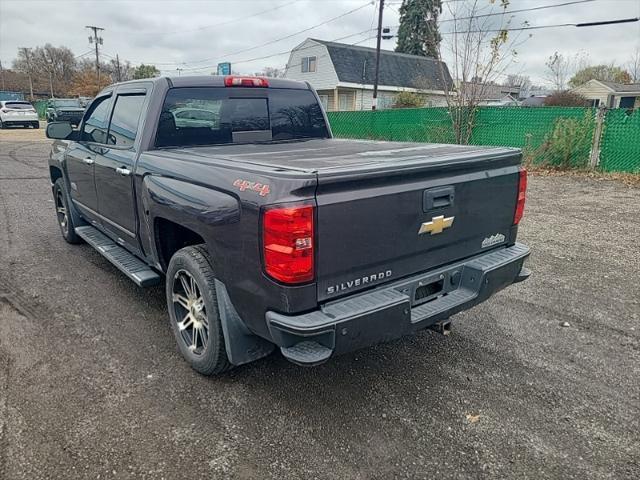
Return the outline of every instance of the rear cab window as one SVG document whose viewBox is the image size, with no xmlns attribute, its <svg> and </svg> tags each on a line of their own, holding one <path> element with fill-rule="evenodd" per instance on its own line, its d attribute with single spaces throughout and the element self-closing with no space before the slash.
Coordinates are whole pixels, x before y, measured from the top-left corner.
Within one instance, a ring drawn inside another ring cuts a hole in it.
<svg viewBox="0 0 640 480">
<path fill-rule="evenodd" d="M 310 138 L 327 138 L 329 135 L 321 108 L 313 92 L 309 90 L 267 88 L 187 87 L 170 89 L 166 96 L 160 116 L 156 138 L 156 147 L 176 147 L 271 142 Z"/>
</svg>

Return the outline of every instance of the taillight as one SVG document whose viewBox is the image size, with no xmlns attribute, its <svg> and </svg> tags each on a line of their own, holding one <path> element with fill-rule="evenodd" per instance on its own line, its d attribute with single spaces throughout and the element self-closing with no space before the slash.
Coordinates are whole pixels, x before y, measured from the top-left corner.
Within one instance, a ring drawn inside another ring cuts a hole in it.
<svg viewBox="0 0 640 480">
<path fill-rule="evenodd" d="M 226 87 L 240 86 L 241 87 L 268 87 L 269 83 L 267 79 L 263 77 L 251 77 L 229 76 L 225 76 L 224 81 Z"/>
<path fill-rule="evenodd" d="M 273 278 L 284 283 L 295 284 L 311 281 L 314 276 L 314 206 L 305 205 L 286 207 L 272 207 L 264 210 L 262 219 L 263 249 L 264 268 L 267 274 Z"/>
<path fill-rule="evenodd" d="M 523 216 L 525 205 L 526 194 L 527 184 L 527 172 L 525 168 L 521 168 L 519 174 L 518 192 L 516 208 L 514 216 L 513 224 L 516 225 L 519 223 Z"/>
</svg>

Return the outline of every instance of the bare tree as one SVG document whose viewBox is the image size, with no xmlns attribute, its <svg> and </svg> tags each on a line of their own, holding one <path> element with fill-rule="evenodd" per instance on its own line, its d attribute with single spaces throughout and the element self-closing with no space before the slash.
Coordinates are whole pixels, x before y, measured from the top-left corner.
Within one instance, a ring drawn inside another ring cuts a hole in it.
<svg viewBox="0 0 640 480">
<path fill-rule="evenodd" d="M 526 87 L 531 85 L 530 77 L 525 75 L 512 74 L 508 74 L 504 83 L 505 86 L 514 87 Z"/>
<path fill-rule="evenodd" d="M 278 68 L 274 67 L 266 67 L 260 72 L 256 72 L 255 74 L 256 76 L 260 76 L 276 78 L 280 78 L 284 77 L 285 71 L 285 69 Z"/>
<path fill-rule="evenodd" d="M 438 56 L 441 67 L 441 80 L 444 87 L 446 103 L 450 114 L 456 142 L 462 144 L 469 143 L 475 122 L 477 109 L 491 85 L 495 85 L 516 58 L 517 48 L 523 41 L 518 34 L 512 36 L 509 30 L 512 20 L 507 11 L 509 0 L 462 0 L 445 4 L 451 19 L 448 23 L 450 31 L 442 33 L 443 39 L 439 47 Z M 448 85 L 445 60 L 457 86 Z"/>
<path fill-rule="evenodd" d="M 554 54 L 550 56 L 545 64 L 547 68 L 546 74 L 546 78 L 552 86 L 555 92 L 566 90 L 567 82 L 572 70 L 572 63 L 570 59 L 564 55 L 554 51 Z"/>
<path fill-rule="evenodd" d="M 626 69 L 630 75 L 633 83 L 640 83 L 640 45 L 635 50 L 627 64 Z"/>
<path fill-rule="evenodd" d="M 31 101 L 34 97 L 33 92 L 33 78 L 36 72 L 35 66 L 33 60 L 32 48 L 27 48 L 23 47 L 19 49 L 17 58 L 13 62 L 13 67 L 17 72 L 23 73 L 27 75 L 29 81 L 30 97 Z"/>
<path fill-rule="evenodd" d="M 104 66 L 104 71 L 108 72 L 114 80 L 114 81 L 118 82 L 127 81 L 133 79 L 133 75 L 135 69 L 128 60 L 121 60 L 119 56 L 114 59 L 110 60 L 109 64 Z M 102 66 L 100 70 L 103 70 Z"/>
</svg>

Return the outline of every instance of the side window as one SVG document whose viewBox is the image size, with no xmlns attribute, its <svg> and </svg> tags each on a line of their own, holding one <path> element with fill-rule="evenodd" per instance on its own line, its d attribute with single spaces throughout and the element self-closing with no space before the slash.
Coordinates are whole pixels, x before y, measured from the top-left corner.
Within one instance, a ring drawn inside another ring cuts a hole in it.
<svg viewBox="0 0 640 480">
<path fill-rule="evenodd" d="M 107 137 L 107 128 L 110 100 L 109 96 L 96 100 L 95 104 L 91 106 L 92 109 L 85 121 L 83 127 L 81 139 L 84 141 L 100 143 L 106 143 Z"/>
<path fill-rule="evenodd" d="M 302 59 L 301 68 L 301 72 L 304 73 L 311 72 L 315 72 L 316 70 L 316 58 L 317 57 L 314 56 L 310 57 L 303 57 Z"/>
<path fill-rule="evenodd" d="M 145 97 L 144 93 L 132 95 L 119 95 L 116 100 L 109 128 L 109 132 L 106 144 L 120 146 L 130 146 L 134 143 Z"/>
</svg>

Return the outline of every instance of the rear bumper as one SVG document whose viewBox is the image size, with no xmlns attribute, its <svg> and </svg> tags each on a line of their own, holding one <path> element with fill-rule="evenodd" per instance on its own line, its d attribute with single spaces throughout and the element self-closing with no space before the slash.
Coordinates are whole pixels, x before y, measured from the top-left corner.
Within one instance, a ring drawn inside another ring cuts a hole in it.
<svg viewBox="0 0 640 480">
<path fill-rule="evenodd" d="M 22 116 L 20 117 L 16 117 L 2 118 L 2 123 L 7 126 L 18 125 L 31 125 L 39 123 L 37 116 L 32 117 L 30 116 Z"/>
<path fill-rule="evenodd" d="M 266 317 L 272 339 L 280 348 L 285 357 L 297 364 L 312 365 L 322 363 L 335 354 L 340 354 L 374 344 L 388 341 L 430 326 L 487 299 L 494 293 L 513 283 L 525 280 L 531 272 L 522 266 L 530 252 L 529 248 L 522 244 L 517 243 L 510 247 L 499 249 L 395 282 L 365 293 L 355 295 L 323 305 L 319 310 L 296 316 L 283 315 L 275 312 L 267 312 Z"/>
</svg>

